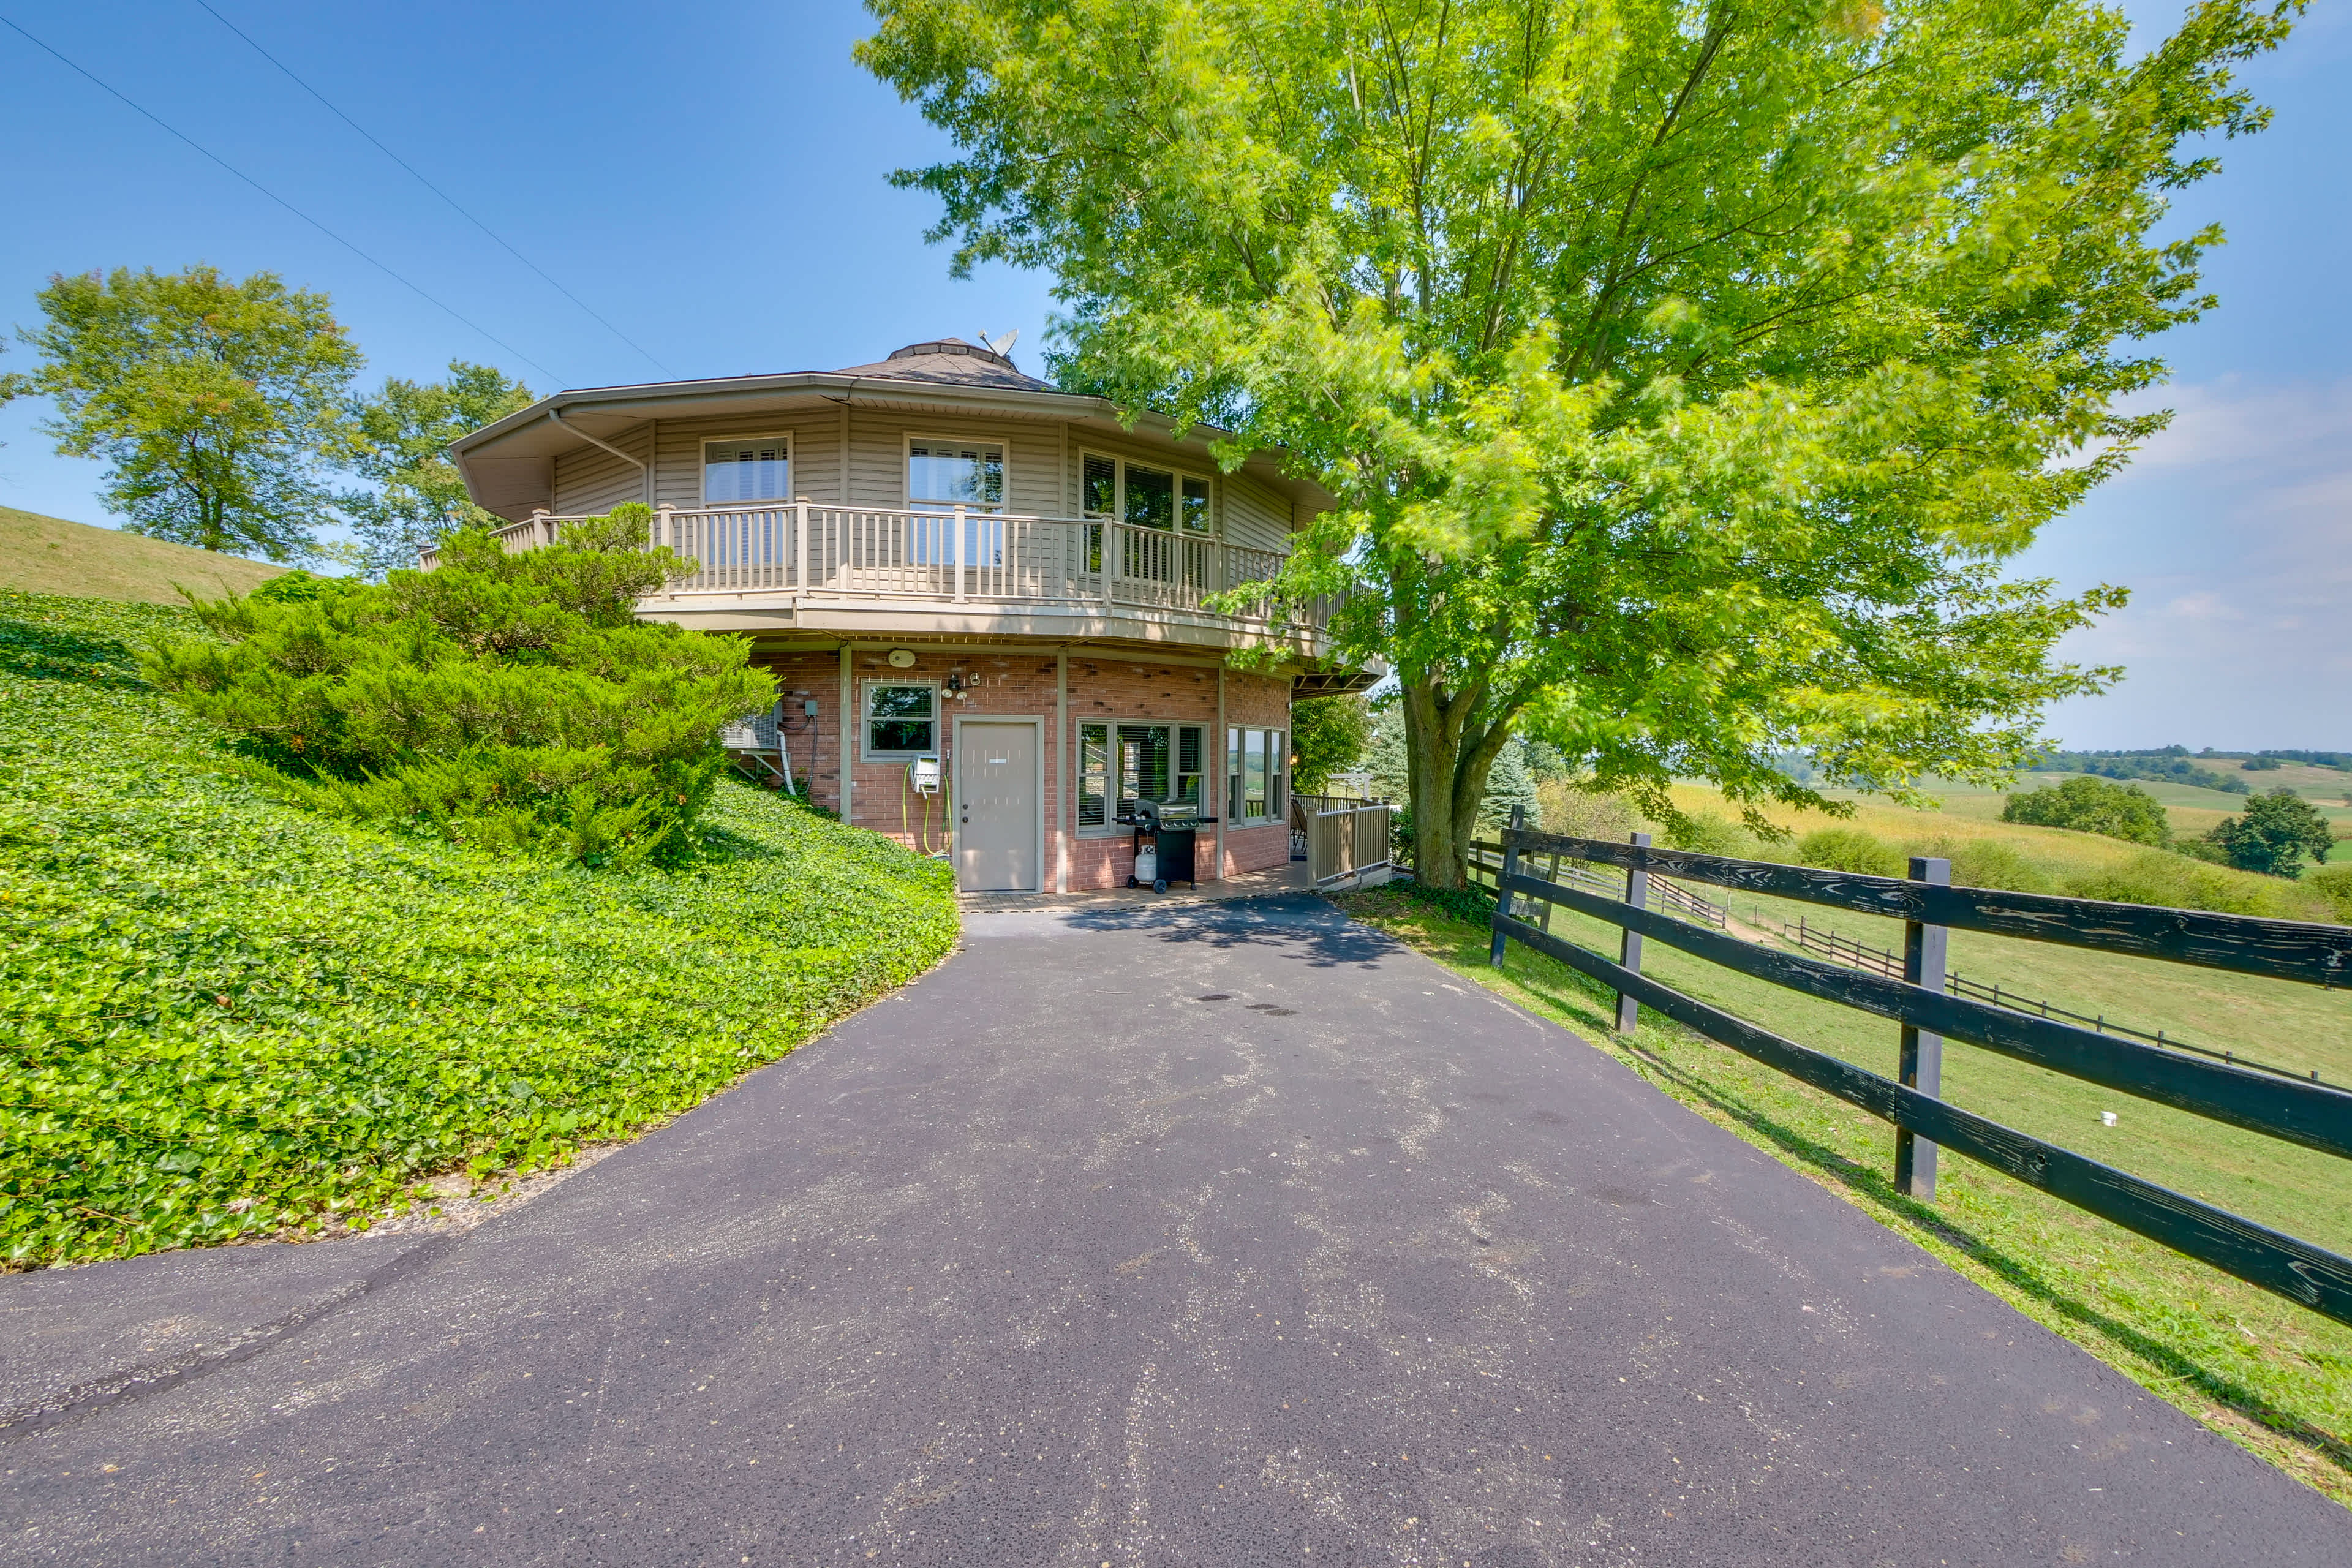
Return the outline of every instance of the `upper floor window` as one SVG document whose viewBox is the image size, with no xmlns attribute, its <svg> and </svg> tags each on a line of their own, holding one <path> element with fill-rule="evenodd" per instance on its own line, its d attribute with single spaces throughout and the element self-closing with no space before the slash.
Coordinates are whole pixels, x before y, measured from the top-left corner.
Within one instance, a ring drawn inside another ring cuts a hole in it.
<svg viewBox="0 0 2352 1568">
<path fill-rule="evenodd" d="M 1206 534 L 1212 531 L 1211 483 L 1208 478 L 1087 452 L 1082 458 L 1082 509 L 1089 519 L 1119 521 L 1139 527 Z"/>
<path fill-rule="evenodd" d="M 703 447 L 703 501 L 708 506 L 791 498 L 787 437 L 780 437 L 705 441 Z"/>
<path fill-rule="evenodd" d="M 1005 465 L 1003 447 L 993 444 L 916 437 L 909 442 L 907 494 L 911 510 L 940 510 L 961 505 L 968 509 L 991 511 L 1001 510 L 1004 503 Z"/>
</svg>

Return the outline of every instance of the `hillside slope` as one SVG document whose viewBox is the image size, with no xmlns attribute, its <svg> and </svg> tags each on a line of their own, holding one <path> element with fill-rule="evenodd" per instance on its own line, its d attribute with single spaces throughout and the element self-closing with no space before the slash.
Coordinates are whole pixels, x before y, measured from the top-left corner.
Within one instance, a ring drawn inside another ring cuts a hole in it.
<svg viewBox="0 0 2352 1568">
<path fill-rule="evenodd" d="M 0 589 L 127 601 L 182 604 L 175 584 L 206 596 L 246 592 L 287 568 L 5 507 L 0 507 Z"/>
<path fill-rule="evenodd" d="M 336 1231 L 432 1198 L 425 1184 L 437 1173 L 488 1178 L 562 1163 L 581 1145 L 628 1137 L 691 1106 L 940 959 L 956 940 L 959 921 L 947 866 L 742 784 L 719 788 L 690 865 L 617 875 L 486 854 L 440 839 L 343 826 L 284 804 L 236 772 L 231 752 L 140 679 L 134 650 L 158 634 L 195 630 L 184 609 L 0 592 L 0 1269 L 211 1243 Z"/>
</svg>

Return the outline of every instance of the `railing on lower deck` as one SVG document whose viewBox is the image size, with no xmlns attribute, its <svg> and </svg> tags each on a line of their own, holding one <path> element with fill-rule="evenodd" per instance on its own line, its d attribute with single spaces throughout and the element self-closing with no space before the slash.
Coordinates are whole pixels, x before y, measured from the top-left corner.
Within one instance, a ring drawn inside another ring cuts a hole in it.
<svg viewBox="0 0 2352 1568">
<path fill-rule="evenodd" d="M 670 593 L 790 592 L 895 596 L 949 602 L 1013 602 L 1212 613 L 1209 597 L 1274 576 L 1284 557 L 1209 537 L 1093 519 L 1053 518 L 961 510 L 857 508 L 797 502 L 688 510 L 664 508 L 656 511 L 649 542 L 694 561 L 697 571 L 668 584 Z M 578 519 L 541 513 L 493 531 L 507 550 L 529 550 L 552 543 L 562 525 Z M 1263 610 L 1245 610 L 1234 618 L 1264 619 Z M 436 553 L 428 550 L 420 563 L 431 570 Z"/>
</svg>

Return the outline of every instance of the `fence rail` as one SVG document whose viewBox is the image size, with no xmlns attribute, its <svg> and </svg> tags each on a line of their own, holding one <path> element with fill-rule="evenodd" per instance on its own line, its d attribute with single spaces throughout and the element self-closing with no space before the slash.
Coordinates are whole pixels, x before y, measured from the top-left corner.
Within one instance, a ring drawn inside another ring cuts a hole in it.
<svg viewBox="0 0 2352 1568">
<path fill-rule="evenodd" d="M 1911 879 L 1866 878 L 1529 832 L 1517 826 L 1505 835 L 1490 959 L 1498 965 L 1514 940 L 1616 988 L 1621 1030 L 1632 1030 L 1638 1006 L 1649 1005 L 1700 1033 L 1895 1124 L 1898 1185 L 1916 1196 L 1933 1197 L 1935 1148 L 1949 1147 L 2095 1214 L 2339 1321 L 2352 1323 L 2352 1260 L 1953 1106 L 1940 1099 L 1940 1046 L 1947 1036 L 2105 1087 L 2341 1157 L 2352 1157 L 2352 1092 L 2183 1055 L 1946 992 L 1942 961 L 1945 924 L 2330 985 L 2341 977 L 2344 947 L 2320 929 L 2288 922 L 2126 906 L 1949 887 L 1948 861 L 1914 860 Z M 1909 918 L 1900 978 L 1769 949 L 1649 910 L 1644 880 L 1661 873 Z M 1901 1082 L 1874 1074 L 1695 1000 L 1641 973 L 1639 943 L 1652 938 L 1734 971 L 1897 1021 L 1903 1035 Z M 1589 915 L 1622 928 L 1625 943 L 1616 963 L 1519 918 L 1516 899 Z M 1530 855 L 1624 866 L 1628 885 L 1620 898 L 1525 873 Z"/>
<path fill-rule="evenodd" d="M 1644 884 L 1652 908 L 1718 929 L 1727 929 L 1729 910 L 1661 879 L 1649 879 Z M 1505 852 L 1502 844 L 1493 841 L 1473 840 L 1465 866 L 1475 878 L 1483 878 L 1491 891 L 1498 889 Z M 1565 877 L 1571 883 L 1601 893 L 1612 893 L 1620 880 L 1605 877 L 1555 852 L 1546 875 L 1554 881 Z"/>
<path fill-rule="evenodd" d="M 1953 994 L 1970 997 L 2017 1011 L 2091 1026 L 2095 1032 L 2126 1036 L 2168 1049 L 2185 1051 L 2263 1072 L 2321 1082 L 2317 1069 L 2294 1069 L 2266 1063 L 2229 1049 L 2206 1047 L 2169 1036 L 2165 1030 L 2145 1031 L 2099 1015 L 2083 1015 L 2054 1005 L 1952 973 L 1946 976 L 1946 989 Z M 1795 943 L 1801 951 L 1818 952 L 1838 963 L 1895 978 L 1902 976 L 1903 962 L 1900 955 L 1806 923 L 1802 917 L 1793 927 L 1783 921 L 1770 921 L 1782 938 Z"/>
<path fill-rule="evenodd" d="M 1206 536 L 1104 520 L 1005 514 L 965 508 L 918 509 L 845 507 L 801 501 L 729 507 L 657 510 L 649 531 L 650 545 L 667 547 L 694 563 L 694 571 L 667 584 L 672 594 L 770 592 L 1050 605 L 1198 613 L 1255 622 L 1268 619 L 1268 606 L 1250 604 L 1234 612 L 1213 606 L 1211 598 L 1275 576 L 1286 557 Z M 539 513 L 492 533 L 510 552 L 552 544 L 562 526 L 581 518 Z M 1299 618 L 1313 625 L 1324 617 L 1321 607 L 1309 607 Z M 428 571 L 437 563 L 437 552 L 427 550 L 419 562 Z"/>
</svg>

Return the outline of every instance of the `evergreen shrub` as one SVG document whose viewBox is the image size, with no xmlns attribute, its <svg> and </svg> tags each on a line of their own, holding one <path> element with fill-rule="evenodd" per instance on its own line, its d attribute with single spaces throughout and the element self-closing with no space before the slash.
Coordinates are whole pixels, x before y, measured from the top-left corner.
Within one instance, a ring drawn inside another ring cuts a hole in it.
<svg viewBox="0 0 2352 1568">
<path fill-rule="evenodd" d="M 284 797 L 333 818 L 410 826 L 499 853 L 552 853 L 595 868 L 676 861 L 691 851 L 693 827 L 726 764 L 720 726 L 774 700 L 772 679 L 748 667 L 748 644 L 635 619 L 637 598 L 692 565 L 666 549 L 644 550 L 649 510 L 635 504 L 567 527 L 552 547 L 508 554 L 485 530 L 460 531 L 445 542 L 436 572 L 395 572 L 380 586 L 316 578 L 193 606 L 208 637 L 164 637 L 143 662 L 148 677 L 195 715 L 236 738 L 258 776 Z"/>
</svg>

